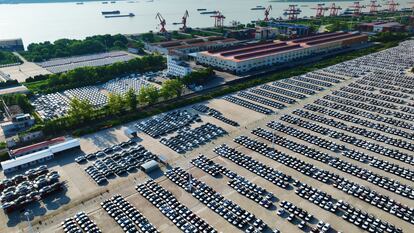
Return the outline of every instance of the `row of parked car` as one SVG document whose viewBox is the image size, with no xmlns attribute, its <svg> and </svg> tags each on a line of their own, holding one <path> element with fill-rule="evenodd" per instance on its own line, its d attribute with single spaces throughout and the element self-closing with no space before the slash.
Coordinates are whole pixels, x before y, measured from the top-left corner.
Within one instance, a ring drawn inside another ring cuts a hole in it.
<svg viewBox="0 0 414 233">
<path fill-rule="evenodd" d="M 6 179 L 2 181 L 3 189 L 0 193 L 1 208 L 8 213 L 12 212 L 15 210 L 22 208 L 28 204 L 42 199 L 50 194 L 60 190 L 63 187 L 64 183 L 59 180 L 60 176 L 57 171 L 51 171 L 44 165 L 33 169 L 28 170 L 24 175 L 17 175 L 10 179 Z"/>
<path fill-rule="evenodd" d="M 282 88 L 299 93 L 307 95 L 313 95 L 317 93 L 315 90 L 312 90 L 305 88 L 297 86 L 294 85 L 287 82 L 283 82 L 277 81 L 279 82 L 273 82 L 272 85 L 279 88 Z"/>
<path fill-rule="evenodd" d="M 66 218 L 61 224 L 65 233 L 102 233 L 102 232 L 98 227 L 95 222 L 91 220 L 89 216 L 84 212 L 78 212 L 74 217 Z"/>
<path fill-rule="evenodd" d="M 106 200 L 101 203 L 102 208 L 115 220 L 125 233 L 157 233 L 158 231 L 141 212 L 138 211 L 135 207 L 125 200 L 125 198 L 118 194 Z"/>
<path fill-rule="evenodd" d="M 350 87 L 348 86 L 349 87 L 344 87 L 340 88 L 340 90 L 346 92 L 354 94 L 365 97 L 381 100 L 388 102 L 399 104 L 403 105 L 407 103 L 406 100 L 404 100 L 399 97 L 392 97 L 388 95 L 378 94 L 373 93 L 368 90 L 363 90 L 355 88 Z"/>
<path fill-rule="evenodd" d="M 107 183 L 109 178 L 115 177 L 116 175 L 121 176 L 138 170 L 142 164 L 151 160 L 157 160 L 157 156 L 149 151 L 141 145 L 140 145 L 133 141 L 128 141 L 111 148 L 110 150 L 105 150 L 94 153 L 97 154 L 105 154 L 104 158 L 100 160 L 96 160 L 93 164 L 85 168 L 85 170 L 95 182 L 99 185 L 103 185 Z"/>
<path fill-rule="evenodd" d="M 268 91 L 258 88 L 254 89 L 250 89 L 249 92 L 265 97 L 281 102 L 288 104 L 293 104 L 297 102 L 296 99 L 295 99 L 278 94 Z"/>
<path fill-rule="evenodd" d="M 379 154 L 399 160 L 408 164 L 413 165 L 414 163 L 414 158 L 413 156 L 392 148 L 387 148 L 378 144 L 362 139 L 352 136 L 341 131 L 336 131 L 330 128 L 318 126 L 321 130 L 323 128 L 328 132 L 327 136 L 338 139 L 342 141 L 353 145 L 359 147 L 366 149 Z M 334 127 L 338 126 L 339 129 L 343 130 L 347 130 L 347 127 L 342 127 L 334 122 L 332 119 L 328 119 L 324 117 L 317 115 L 301 109 L 296 109 L 298 110 L 293 111 L 293 114 L 307 119 L 325 124 L 329 126 L 333 126 Z"/>
<path fill-rule="evenodd" d="M 281 94 L 287 97 L 289 97 L 297 99 L 305 99 L 307 96 L 303 94 L 288 90 L 272 85 L 266 84 L 264 84 L 258 87 L 261 88 L 257 90 L 263 90 L 270 91 L 274 93 Z"/>
<path fill-rule="evenodd" d="M 328 118 L 324 116 L 319 116 L 315 114 L 309 112 L 305 110 L 300 110 L 299 114 L 303 115 L 307 114 L 308 118 L 315 118 L 320 122 L 337 128 L 346 131 L 365 137 L 372 139 L 376 141 L 380 142 L 397 147 L 411 151 L 414 151 L 414 144 L 408 141 L 402 139 L 390 137 L 383 133 L 381 133 L 371 130 L 353 125 L 349 125 L 345 123 L 332 119 Z M 353 123 L 352 121 L 349 122 Z M 380 130 L 382 129 L 377 129 Z"/>
<path fill-rule="evenodd" d="M 312 78 L 308 77 L 305 75 L 302 76 L 296 76 L 292 78 L 292 79 L 303 82 L 314 84 L 318 86 L 327 87 L 331 87 L 334 85 L 331 83 L 319 80 L 316 80 Z"/>
<path fill-rule="evenodd" d="M 322 221 L 319 221 L 316 226 L 311 228 L 306 224 L 311 222 L 314 218 L 312 214 L 310 214 L 305 210 L 296 206 L 292 203 L 287 201 L 281 201 L 280 206 L 281 207 L 277 212 L 278 215 L 284 217 L 282 216 L 288 215 L 286 219 L 290 222 L 293 223 L 297 222 L 297 218 L 299 220 L 298 227 L 300 229 L 305 232 L 307 232 L 309 228 L 310 228 L 309 232 L 316 233 L 321 233 L 330 232 L 332 228 L 331 227 L 329 223 L 326 223 Z"/>
<path fill-rule="evenodd" d="M 353 115 L 362 117 L 379 122 L 386 123 L 395 126 L 407 129 L 414 130 L 414 124 L 399 119 L 391 116 L 383 115 L 375 113 L 376 112 L 367 111 L 357 108 L 349 106 L 348 105 L 334 102 L 328 101 L 324 99 L 319 99 L 314 102 L 314 103 L 320 106 L 327 107 L 333 109 L 339 110 Z"/>
<path fill-rule="evenodd" d="M 387 177 L 380 175 L 366 169 L 364 169 L 358 166 L 329 155 L 321 153 L 306 153 L 306 151 L 314 152 L 316 150 L 305 149 L 298 152 L 306 156 L 323 162 L 337 169 L 353 175 L 397 194 L 414 200 L 413 188 L 411 186 L 403 184 L 395 180 L 392 180 Z M 287 139 L 283 139 L 279 136 L 274 136 L 277 138 L 275 143 L 282 146 L 286 147 L 286 145 L 295 145 L 295 148 L 303 148 L 307 146 L 305 146 L 289 140 Z M 293 135 L 300 139 L 303 138 L 299 135 L 304 135 L 305 133 L 299 130 L 294 130 L 298 131 L 291 135 Z M 266 130 L 260 129 L 256 129 L 257 132 L 266 132 Z M 309 139 L 312 137 L 310 135 L 305 139 Z"/>
<path fill-rule="evenodd" d="M 344 211 L 342 218 L 366 231 L 373 233 L 380 232 L 399 233 L 403 232 L 401 228 L 397 228 L 397 227 L 370 214 L 368 214 L 364 211 L 357 208 L 353 207 L 349 204 L 340 200 L 339 200 L 337 204 L 338 208 Z"/>
<path fill-rule="evenodd" d="M 317 85 L 312 84 L 308 82 L 304 82 L 295 80 L 294 81 L 295 77 L 291 77 L 293 78 L 284 79 L 280 81 L 291 85 L 292 85 L 300 87 L 308 90 L 312 90 L 318 92 L 322 91 L 326 88 L 321 87 Z"/>
<path fill-rule="evenodd" d="M 321 70 L 317 71 L 310 72 L 305 75 L 306 77 L 322 81 L 333 83 L 337 84 L 346 79 L 343 78 L 345 77 L 341 77 L 328 72 L 324 72 Z"/>
<path fill-rule="evenodd" d="M 313 112 L 320 113 L 346 121 L 351 123 L 356 124 L 370 128 L 375 129 L 379 131 L 384 132 L 398 136 L 403 137 L 407 139 L 414 140 L 414 133 L 400 129 L 395 127 L 380 123 L 375 123 L 370 120 L 360 118 L 350 114 L 342 113 L 330 109 L 326 107 L 310 104 L 308 104 L 303 107 L 306 109 Z"/>
<path fill-rule="evenodd" d="M 216 178 L 220 175 L 225 175 L 230 179 L 227 184 L 239 193 L 244 196 L 256 202 L 265 208 L 270 208 L 273 206 L 272 199 L 274 199 L 274 195 L 263 188 L 251 182 L 247 179 L 228 169 L 221 165 L 216 163 L 210 159 L 203 155 L 199 155 L 199 156 L 191 161 L 192 164 L 197 167 Z"/>
<path fill-rule="evenodd" d="M 369 170 L 360 167 L 348 162 L 336 158 L 330 161 L 329 165 L 342 171 L 355 176 L 361 179 L 363 179 L 371 183 L 388 190 L 402 196 L 406 197 L 410 199 L 414 199 L 414 191 L 412 187 L 408 185 L 400 183 L 399 181 L 377 174 Z"/>
<path fill-rule="evenodd" d="M 177 131 L 177 135 L 173 136 L 169 138 L 164 138 L 160 140 L 161 143 L 167 146 L 178 153 L 184 153 L 207 143 L 219 137 L 221 137 L 227 134 L 227 131 L 220 127 L 210 123 L 207 123 L 193 129 L 186 127 L 181 129 Z"/>
<path fill-rule="evenodd" d="M 266 144 L 250 138 L 246 136 L 239 136 L 234 139 L 235 142 L 247 148 L 257 152 L 262 155 L 291 168 L 305 175 L 320 181 L 324 183 L 329 183 L 336 179 L 338 176 L 332 173 L 325 170 L 319 168 L 296 157 L 286 154 L 268 146 Z M 293 184 L 300 184 L 300 181 L 294 180 Z"/>
<path fill-rule="evenodd" d="M 266 139 L 274 144 L 281 146 L 293 151 L 302 155 L 318 161 L 324 162 L 324 163 L 328 162 L 331 158 L 332 157 L 327 154 L 319 151 L 314 148 L 310 148 L 306 145 L 300 144 L 294 141 L 278 135 L 268 130 L 258 127 L 252 131 L 252 134 Z"/>
<path fill-rule="evenodd" d="M 354 207 L 350 204 L 341 200 L 337 200 L 333 198 L 328 194 L 309 185 L 304 184 L 295 191 L 297 195 L 326 210 L 339 215 L 345 220 L 355 225 L 360 228 L 369 232 L 402 232 L 401 228 L 397 228 L 393 225 L 378 218 L 373 215 L 366 212 L 358 209 Z"/>
<path fill-rule="evenodd" d="M 147 120 L 141 121 L 134 126 L 141 131 L 149 135 L 154 138 L 158 138 L 174 132 L 179 129 L 187 126 L 195 122 L 201 122 L 199 115 L 190 113 L 186 110 L 177 110 L 170 112 L 155 116 Z"/>
<path fill-rule="evenodd" d="M 10 178 L 6 178 L 0 181 L 0 195 L 7 188 L 13 186 L 15 186 L 25 181 L 32 181 L 38 177 L 42 175 L 47 174 L 49 171 L 46 165 L 43 165 L 33 169 L 30 169 L 23 174 L 18 174 Z"/>
<path fill-rule="evenodd" d="M 410 223 L 414 224 L 414 219 L 413 215 L 414 211 L 414 208 L 410 207 L 395 200 L 383 194 L 376 192 L 376 191 L 364 186 L 341 177 L 333 185 L 334 187 L 344 192 L 359 198 L 359 199 L 364 201 L 374 206 L 400 218 Z"/>
<path fill-rule="evenodd" d="M 253 158 L 242 153 L 233 148 L 232 148 L 225 144 L 216 147 L 213 151 L 218 155 L 228 159 L 238 165 L 243 167 L 252 172 L 260 176 L 278 186 L 284 189 L 288 189 L 290 186 L 289 182 L 293 181 L 290 176 L 283 173 L 266 165 L 261 162 L 254 159 Z"/>
<path fill-rule="evenodd" d="M 221 216 L 230 223 L 236 227 L 243 230 L 248 233 L 257 232 L 262 232 L 268 230 L 268 226 L 260 219 L 256 217 L 251 213 L 245 210 L 235 203 L 227 199 L 203 182 L 196 179 L 180 167 L 176 167 L 166 172 L 166 177 L 176 184 L 181 187 L 209 208 Z"/>
<path fill-rule="evenodd" d="M 283 104 L 270 99 L 266 98 L 256 95 L 254 95 L 244 91 L 240 91 L 237 95 L 246 99 L 274 108 L 278 109 L 282 109 L 286 107 L 287 106 Z"/>
<path fill-rule="evenodd" d="M 198 111 L 209 115 L 225 123 L 235 127 L 238 127 L 239 125 L 237 122 L 230 119 L 226 117 L 219 111 L 213 108 L 211 108 L 205 105 L 197 104 L 199 105 L 193 105 L 192 108 Z"/>
<path fill-rule="evenodd" d="M 148 180 L 147 182 L 140 184 L 136 186 L 136 190 L 145 198 L 150 202 L 165 216 L 169 219 L 180 229 L 184 232 L 189 233 L 197 232 L 208 233 L 213 233 L 218 232 L 204 220 L 178 201 L 171 192 L 168 191 L 152 180 Z"/>
<path fill-rule="evenodd" d="M 273 110 L 270 109 L 243 99 L 233 96 L 224 96 L 223 99 L 235 104 L 239 105 L 241 106 L 252 110 L 263 114 L 267 114 L 268 115 L 273 113 Z"/>
<path fill-rule="evenodd" d="M 307 142 L 318 146 L 331 151 L 333 152 L 337 152 L 345 150 L 345 146 L 323 138 L 319 136 L 304 132 L 300 130 L 282 123 L 274 121 L 267 122 L 267 126 L 272 129 L 277 131 L 282 132 L 293 137 L 300 139 Z"/>
<path fill-rule="evenodd" d="M 322 99 L 330 101 L 335 103 L 342 104 L 347 106 L 351 106 L 355 108 L 368 111 L 374 113 L 382 114 L 383 115 L 387 115 L 391 116 L 392 115 L 392 111 L 391 110 L 379 107 L 365 103 L 361 102 L 353 101 L 350 99 L 345 98 L 329 94 L 322 97 Z"/>
<path fill-rule="evenodd" d="M 354 196 L 376 207 L 384 210 L 400 218 L 412 223 L 412 216 L 414 209 L 396 201 L 389 197 L 372 190 L 368 188 L 348 180 L 335 174 L 329 173 L 311 165 L 306 166 L 304 162 L 298 159 L 274 150 L 265 144 L 249 138 L 245 136 L 240 136 L 234 141 L 265 156 L 273 159 L 283 164 L 299 171 L 316 179 L 319 178 L 314 174 L 323 174 L 322 176 L 326 178 L 325 183 L 330 180 L 333 186 L 345 192 L 346 194 Z M 332 208 L 336 209 L 331 205 L 325 203 L 324 208 Z"/>
<path fill-rule="evenodd" d="M 331 93 L 331 95 L 341 97 L 347 99 L 349 99 L 353 101 L 357 101 L 376 106 L 380 107 L 384 109 L 394 109 L 394 110 L 398 109 L 398 105 L 388 102 L 384 101 L 376 100 L 378 99 L 367 98 L 367 97 L 355 94 L 351 94 L 347 92 L 343 91 L 336 90 Z"/>
</svg>

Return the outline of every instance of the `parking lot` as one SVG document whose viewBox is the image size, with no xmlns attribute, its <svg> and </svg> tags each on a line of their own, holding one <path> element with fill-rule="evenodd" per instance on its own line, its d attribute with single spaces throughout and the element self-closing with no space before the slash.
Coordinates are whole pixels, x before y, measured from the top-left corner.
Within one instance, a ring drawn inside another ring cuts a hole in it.
<svg viewBox="0 0 414 233">
<path fill-rule="evenodd" d="M 62 222 L 83 210 L 102 232 L 126 232 L 125 227 L 136 230 L 152 226 L 160 232 L 200 231 L 219 232 L 302 232 L 411 232 L 414 222 L 413 141 L 414 117 L 414 76 L 406 71 L 414 64 L 414 41 L 407 41 L 404 45 L 297 77 L 263 85 L 245 91 L 184 108 L 127 125 L 109 129 L 81 138 L 82 154 L 90 154 L 129 140 L 124 134 L 125 127 L 140 129 L 137 143 L 152 153 L 166 158 L 168 165 L 155 172 L 147 174 L 141 171 L 133 172 L 111 179 L 107 184 L 99 185 L 85 172 L 85 168 L 98 159 L 92 159 L 85 164 L 79 164 L 74 161 L 81 153 L 68 155 L 47 165 L 60 173 L 61 179 L 67 181 L 68 191 L 64 194 L 71 200 L 55 209 L 48 209 L 32 221 L 35 230 L 41 232 L 63 232 Z M 0 230 L 9 232 L 28 231 L 27 223 L 22 222 L 11 225 L 7 216 L 2 214 L 0 224 L 7 227 Z M 108 213 L 124 205 L 131 206 L 122 211 L 122 220 L 113 219 Z M 208 123 L 208 130 L 195 130 Z M 227 134 L 214 136 L 220 129 Z M 130 214 L 134 208 L 140 213 Z M 201 138 L 209 139 L 205 143 Z"/>
</svg>

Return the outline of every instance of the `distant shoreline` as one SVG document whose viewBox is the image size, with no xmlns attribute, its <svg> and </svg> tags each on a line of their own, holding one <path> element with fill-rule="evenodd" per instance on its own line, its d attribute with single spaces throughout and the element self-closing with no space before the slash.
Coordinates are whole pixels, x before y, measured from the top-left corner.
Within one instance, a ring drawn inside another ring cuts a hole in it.
<svg viewBox="0 0 414 233">
<path fill-rule="evenodd" d="M 353 2 L 356 0 L 270 0 L 269 2 L 283 3 L 287 2 L 289 3 L 293 3 L 310 2 Z"/>
<path fill-rule="evenodd" d="M 71 0 L 0 0 L 0 4 L 18 4 L 37 3 L 67 3 L 74 2 L 72 3 L 83 2 L 85 3 L 90 2 L 101 2 L 105 1 L 109 2 L 114 0 L 111 0 Z M 126 1 L 124 0 L 116 0 L 117 2 L 120 1 Z"/>
</svg>

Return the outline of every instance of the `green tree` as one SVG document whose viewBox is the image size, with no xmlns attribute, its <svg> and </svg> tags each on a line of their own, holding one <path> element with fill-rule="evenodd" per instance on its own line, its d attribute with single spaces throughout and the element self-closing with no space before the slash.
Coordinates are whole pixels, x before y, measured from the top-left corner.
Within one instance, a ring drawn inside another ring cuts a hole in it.
<svg viewBox="0 0 414 233">
<path fill-rule="evenodd" d="M 81 100 L 77 98 L 73 98 L 70 103 L 70 107 L 68 111 L 68 117 L 69 121 L 73 124 L 80 123 L 88 122 L 89 121 L 93 118 L 94 110 L 94 109 L 91 103 L 87 100 Z"/>
<path fill-rule="evenodd" d="M 160 96 L 166 99 L 172 98 L 177 96 L 181 96 L 183 89 L 183 84 L 180 80 L 176 79 L 172 79 L 174 80 L 168 80 L 163 83 L 161 88 L 160 91 Z"/>
<path fill-rule="evenodd" d="M 125 106 L 123 98 L 120 94 L 112 93 L 110 93 L 108 97 L 108 106 L 110 113 L 114 115 L 118 115 L 121 113 Z"/>
<path fill-rule="evenodd" d="M 158 89 L 154 86 L 153 85 L 150 85 L 142 87 L 138 95 L 138 102 L 143 105 L 147 104 L 151 104 L 157 102 L 159 97 L 159 93 Z"/>
<path fill-rule="evenodd" d="M 125 94 L 125 100 L 126 104 L 129 108 L 131 110 L 135 110 L 137 106 L 138 102 L 137 96 L 134 90 L 134 89 L 130 88 L 132 89 L 127 90 L 129 91 Z"/>
</svg>

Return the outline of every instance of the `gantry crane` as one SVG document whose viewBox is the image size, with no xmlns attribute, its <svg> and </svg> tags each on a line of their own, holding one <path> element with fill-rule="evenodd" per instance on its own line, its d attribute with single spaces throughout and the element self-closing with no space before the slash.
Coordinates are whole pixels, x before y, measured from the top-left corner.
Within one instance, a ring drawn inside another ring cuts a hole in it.
<svg viewBox="0 0 414 233">
<path fill-rule="evenodd" d="M 155 18 L 159 20 L 160 22 L 159 26 L 160 25 L 161 26 L 160 31 L 162 33 L 164 33 L 168 31 L 165 29 L 166 21 L 160 13 L 159 12 L 157 13 Z"/>
<path fill-rule="evenodd" d="M 342 9 L 340 6 L 336 6 L 335 2 L 334 4 L 333 2 L 330 8 L 329 7 L 330 12 L 330 16 L 338 16 L 339 10 L 343 10 Z"/>
<path fill-rule="evenodd" d="M 215 23 L 214 26 L 217 27 L 223 27 L 224 25 L 224 19 L 227 18 L 223 15 L 222 14 L 220 11 L 216 11 L 216 14 L 209 17 L 211 17 L 215 19 Z"/>
<path fill-rule="evenodd" d="M 269 18 L 270 12 L 272 9 L 272 5 L 270 5 L 265 9 L 264 13 L 265 17 L 264 20 L 265 22 L 269 21 Z"/>
<path fill-rule="evenodd" d="M 177 23 L 180 24 L 182 24 L 182 28 L 181 26 L 180 30 L 185 31 L 187 30 L 187 20 L 189 16 L 188 10 L 186 10 L 182 18 L 182 19 L 181 23 Z"/>
<path fill-rule="evenodd" d="M 388 5 L 388 10 L 389 12 L 393 12 L 397 11 L 397 7 L 399 4 L 400 3 L 396 3 L 394 0 L 390 0 L 384 5 Z"/>
<path fill-rule="evenodd" d="M 378 1 L 376 0 L 371 0 L 370 3 L 369 7 L 370 7 L 369 13 L 370 12 L 372 14 L 374 14 L 378 12 L 378 8 L 382 6 L 376 2 Z"/>
<path fill-rule="evenodd" d="M 316 10 L 316 14 L 315 17 L 318 18 L 322 17 L 326 14 L 324 13 L 330 8 L 325 7 L 325 4 L 323 3 L 321 4 L 317 4 L 317 7 L 315 8 L 310 8 Z"/>
<path fill-rule="evenodd" d="M 297 5 L 289 5 L 289 8 L 284 10 L 284 15 L 287 15 L 289 20 L 295 20 L 299 17 L 298 16 L 301 12 L 301 11 L 298 7 L 297 9 Z"/>
<path fill-rule="evenodd" d="M 360 4 L 360 2 L 356 1 L 357 2 L 353 2 L 355 3 L 349 7 L 352 9 L 353 9 L 353 16 L 360 16 L 362 12 L 362 9 L 366 7 L 365 6 Z"/>
</svg>

